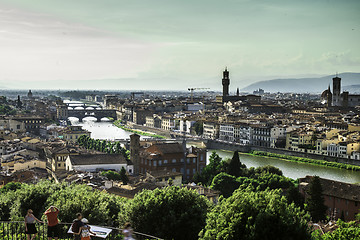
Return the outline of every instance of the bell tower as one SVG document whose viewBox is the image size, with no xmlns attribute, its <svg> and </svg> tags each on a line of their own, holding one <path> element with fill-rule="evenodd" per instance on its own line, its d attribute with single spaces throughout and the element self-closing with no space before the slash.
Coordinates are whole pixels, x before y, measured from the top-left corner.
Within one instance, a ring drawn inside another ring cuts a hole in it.
<svg viewBox="0 0 360 240">
<path fill-rule="evenodd" d="M 332 101 L 333 101 L 332 105 L 335 106 L 342 106 L 341 95 L 341 78 L 338 77 L 336 73 L 336 77 L 333 78 L 333 96 Z"/>
<path fill-rule="evenodd" d="M 222 81 L 223 89 L 223 96 L 228 96 L 229 94 L 229 87 L 230 81 L 229 76 L 229 72 L 226 67 L 224 72 L 223 70 L 223 77 Z"/>
</svg>

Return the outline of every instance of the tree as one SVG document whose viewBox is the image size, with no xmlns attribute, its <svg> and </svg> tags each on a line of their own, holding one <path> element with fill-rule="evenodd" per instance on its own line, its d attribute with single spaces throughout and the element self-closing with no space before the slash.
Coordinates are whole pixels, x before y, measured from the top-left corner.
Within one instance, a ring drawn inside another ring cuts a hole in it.
<svg viewBox="0 0 360 240">
<path fill-rule="evenodd" d="M 222 161 L 222 159 L 214 150 L 209 158 L 209 164 L 204 167 L 201 173 L 199 173 L 195 175 L 193 180 L 198 183 L 201 182 L 202 184 L 207 186 L 211 184 L 213 179 L 216 175 L 224 170 L 224 161 Z"/>
<path fill-rule="evenodd" d="M 122 175 L 117 172 L 110 170 L 106 171 L 103 171 L 101 174 L 101 175 L 106 177 L 110 180 L 112 180 L 117 181 L 122 180 L 121 176 Z"/>
<path fill-rule="evenodd" d="M 194 123 L 193 128 L 194 130 L 197 135 L 202 135 L 203 133 L 203 122 L 199 121 L 198 121 Z"/>
<path fill-rule="evenodd" d="M 206 240 L 217 239 L 229 239 L 264 240 L 276 239 L 283 240 L 287 239 L 298 240 L 303 240 L 310 239 L 310 235 L 308 229 L 307 221 L 309 217 L 306 213 L 298 208 L 293 204 L 288 204 L 285 197 L 281 196 L 281 190 L 269 190 L 254 192 L 252 188 L 236 190 L 232 196 L 226 199 L 221 200 L 217 206 L 212 209 L 208 214 L 205 228 L 200 233 L 200 239 Z"/>
<path fill-rule="evenodd" d="M 356 240 L 360 240 L 360 225 L 358 222 L 352 221 L 347 223 L 342 221 L 343 220 L 338 220 L 337 223 L 338 228 L 332 232 L 328 232 L 322 235 L 319 231 L 314 232 L 313 235 L 313 239 L 316 240 L 349 240 L 347 239 Z"/>
<path fill-rule="evenodd" d="M 130 221 L 136 231 L 154 235 L 166 239 L 185 239 L 187 240 L 198 239 L 198 234 L 205 225 L 207 211 L 210 206 L 209 201 L 203 196 L 199 195 L 196 191 L 185 188 L 181 188 L 176 186 L 172 186 L 161 189 L 149 190 L 145 190 L 136 195 L 129 207 L 128 215 Z"/>
<path fill-rule="evenodd" d="M 227 173 L 233 176 L 238 177 L 242 175 L 242 169 L 246 169 L 246 165 L 242 164 L 240 161 L 239 155 L 238 151 L 235 151 L 232 158 L 229 163 L 227 167 Z"/>
<path fill-rule="evenodd" d="M 309 184 L 309 187 L 307 191 L 308 196 L 306 199 L 306 210 L 308 210 L 309 211 L 312 218 L 313 222 L 317 222 L 325 219 L 327 207 L 324 204 L 324 199 L 322 193 L 322 187 L 320 182 L 320 178 L 318 176 L 314 176 Z"/>
<path fill-rule="evenodd" d="M 126 171 L 124 167 L 122 167 L 120 171 L 120 180 L 122 181 L 124 185 L 128 185 L 127 184 L 129 180 L 128 177 L 126 173 Z"/>
<path fill-rule="evenodd" d="M 212 189 L 220 191 L 220 192 L 223 196 L 227 198 L 227 197 L 231 196 L 234 191 L 238 188 L 239 188 L 240 184 L 236 179 L 235 177 L 226 173 L 222 172 L 215 176 L 213 179 L 211 186 Z"/>
<path fill-rule="evenodd" d="M 265 173 L 263 172 L 274 174 L 281 176 L 283 176 L 283 175 L 282 171 L 278 168 L 273 166 L 267 165 L 266 166 L 258 167 L 255 169 L 255 173 Z"/>
</svg>

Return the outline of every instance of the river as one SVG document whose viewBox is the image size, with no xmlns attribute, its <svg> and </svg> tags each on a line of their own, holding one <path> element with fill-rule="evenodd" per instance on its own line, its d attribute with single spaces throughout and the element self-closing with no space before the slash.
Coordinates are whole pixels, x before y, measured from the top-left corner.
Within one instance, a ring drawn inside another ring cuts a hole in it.
<svg viewBox="0 0 360 240">
<path fill-rule="evenodd" d="M 323 178 L 350 183 L 360 183 L 360 172 L 351 171 L 347 170 L 299 163 L 263 157 L 246 155 L 247 154 L 241 154 L 240 158 L 242 163 L 246 164 L 247 168 L 269 165 L 275 166 L 282 170 L 283 175 L 295 179 L 303 177 L 307 175 L 317 175 Z M 124 139 L 128 138 L 133 133 L 118 128 L 108 121 L 95 122 L 94 119 L 88 118 L 84 119 L 81 123 L 76 119 L 71 118 L 70 120 L 73 125 L 81 125 L 85 129 L 90 131 L 93 138 L 98 139 L 108 139 L 106 140 Z M 215 150 L 223 159 L 232 157 L 233 152 L 220 150 Z M 213 150 L 208 150 L 208 156 L 209 157 Z"/>
</svg>

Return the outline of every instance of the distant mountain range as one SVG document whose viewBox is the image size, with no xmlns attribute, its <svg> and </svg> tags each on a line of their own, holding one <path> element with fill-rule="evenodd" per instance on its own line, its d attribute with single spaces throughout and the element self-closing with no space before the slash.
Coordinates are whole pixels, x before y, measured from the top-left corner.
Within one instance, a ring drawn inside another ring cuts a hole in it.
<svg viewBox="0 0 360 240">
<path fill-rule="evenodd" d="M 332 91 L 332 79 L 336 75 L 331 75 L 322 77 L 314 78 L 300 78 L 296 79 L 292 78 L 286 79 L 277 79 L 261 81 L 252 84 L 240 90 L 246 92 L 251 92 L 260 88 L 267 92 L 281 92 L 316 93 L 322 92 L 323 90 L 327 89 L 329 84 L 330 84 Z M 342 91 L 345 90 L 351 93 L 360 93 L 360 73 L 351 73 L 341 73 L 337 75 L 342 78 L 341 82 L 342 86 Z"/>
</svg>

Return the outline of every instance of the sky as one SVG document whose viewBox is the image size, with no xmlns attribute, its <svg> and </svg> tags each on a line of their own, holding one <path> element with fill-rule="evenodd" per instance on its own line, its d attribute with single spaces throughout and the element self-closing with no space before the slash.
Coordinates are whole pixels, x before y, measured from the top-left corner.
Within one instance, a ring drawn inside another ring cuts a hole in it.
<svg viewBox="0 0 360 240">
<path fill-rule="evenodd" d="M 303 0 L 299 1 L 275 0 L 95 0 L 0 0 L 0 88 L 45 89 L 94 89 L 130 90 L 134 89 L 153 90 L 185 90 L 189 87 L 208 87 L 213 90 L 220 90 L 222 73 L 226 65 L 230 72 L 231 83 L 230 87 L 234 92 L 237 86 L 242 88 L 256 81 L 278 78 L 323 76 L 339 72 L 360 72 L 360 0 Z"/>
</svg>

